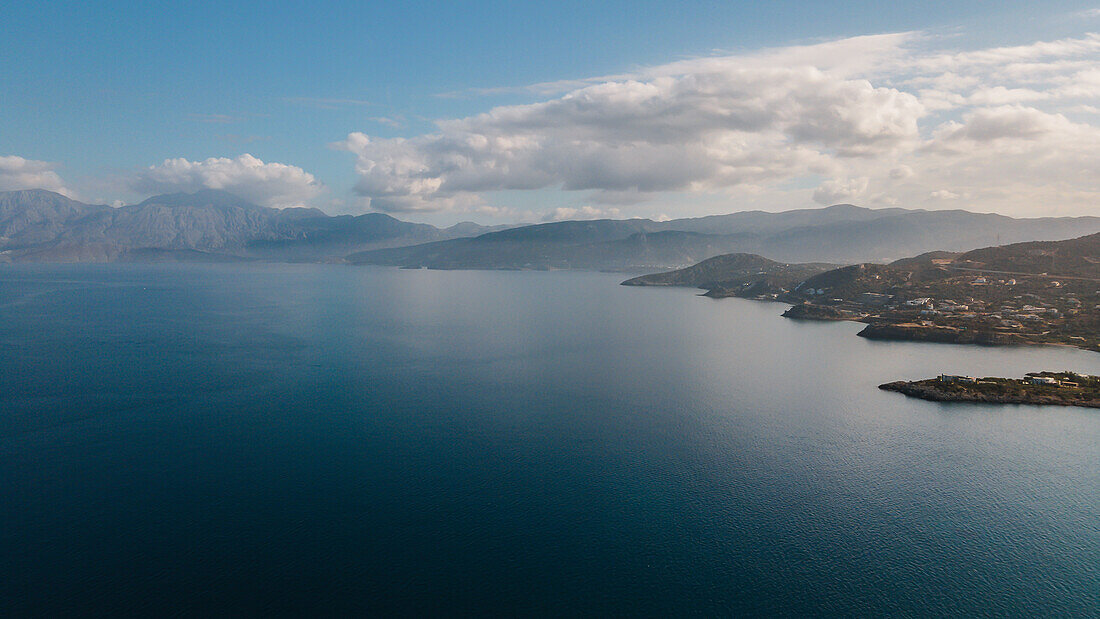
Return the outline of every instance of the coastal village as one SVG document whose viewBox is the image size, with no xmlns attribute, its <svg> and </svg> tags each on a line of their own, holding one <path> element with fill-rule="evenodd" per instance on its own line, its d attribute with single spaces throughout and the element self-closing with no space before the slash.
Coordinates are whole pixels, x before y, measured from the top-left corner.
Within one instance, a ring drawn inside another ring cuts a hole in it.
<svg viewBox="0 0 1100 619">
<path fill-rule="evenodd" d="M 792 319 L 858 321 L 867 325 L 858 335 L 871 339 L 904 340 L 987 345 L 1058 344 L 1100 352 L 1100 233 L 1062 241 L 1040 241 L 988 247 L 961 253 L 937 251 L 884 264 L 866 263 L 843 266 L 814 263 L 801 264 L 781 263 L 751 254 L 721 255 L 682 269 L 632 278 L 623 285 L 662 286 L 693 286 L 705 289 L 707 297 L 734 297 L 790 303 L 783 315 Z"/>
<path fill-rule="evenodd" d="M 773 293 L 776 300 L 785 300 L 795 304 L 785 315 L 794 318 L 861 321 L 868 324 L 861 336 L 877 339 L 898 339 L 988 344 L 1053 343 L 1100 350 L 1100 282 L 1083 278 L 1060 278 L 1044 275 L 1024 275 L 998 276 L 965 271 L 953 266 L 937 266 L 933 274 L 927 269 L 905 272 L 875 265 L 859 265 L 846 268 L 853 270 L 852 276 L 832 287 L 816 287 L 813 277 L 801 288 Z"/>
</svg>

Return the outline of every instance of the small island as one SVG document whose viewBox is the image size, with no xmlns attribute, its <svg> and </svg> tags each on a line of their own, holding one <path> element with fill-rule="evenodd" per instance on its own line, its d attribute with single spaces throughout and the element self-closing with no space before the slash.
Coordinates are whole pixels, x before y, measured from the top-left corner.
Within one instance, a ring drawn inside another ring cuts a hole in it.
<svg viewBox="0 0 1100 619">
<path fill-rule="evenodd" d="M 969 376 L 941 375 L 937 378 L 914 381 L 898 381 L 879 385 L 880 389 L 898 392 L 910 397 L 943 402 L 967 402 L 1013 404 L 1031 404 L 1073 406 L 1100 408 L 1100 377 L 1066 371 L 1028 373 L 1021 379 L 1000 378 L 994 377 L 978 378 Z"/>
</svg>

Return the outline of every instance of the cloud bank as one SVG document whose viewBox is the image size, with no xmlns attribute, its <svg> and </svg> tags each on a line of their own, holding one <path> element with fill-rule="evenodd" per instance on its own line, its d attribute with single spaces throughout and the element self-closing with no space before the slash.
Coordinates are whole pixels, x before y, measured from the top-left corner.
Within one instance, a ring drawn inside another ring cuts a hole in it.
<svg viewBox="0 0 1100 619">
<path fill-rule="evenodd" d="M 279 163 L 266 163 L 248 153 L 235 158 L 210 158 L 200 161 L 191 161 L 184 158 L 168 159 L 160 164 L 138 171 L 130 181 L 131 189 L 143 195 L 174 192 L 192 192 L 202 189 L 219 189 L 228 191 L 259 205 L 281 208 L 302 205 L 318 195 L 323 186 L 311 174 L 296 166 Z"/>
<path fill-rule="evenodd" d="M 392 212 L 474 210 L 491 191 L 553 189 L 581 192 L 580 200 L 624 206 L 672 193 L 736 196 L 775 194 L 797 206 L 810 199 L 825 204 L 841 201 L 926 207 L 959 206 L 1024 214 L 1055 214 L 1092 209 L 1100 196 L 1100 130 L 1096 127 L 1100 88 L 1100 34 L 1020 46 L 961 51 L 936 49 L 939 40 L 921 33 L 899 33 L 766 50 L 757 53 L 683 60 L 626 74 L 530 86 L 527 92 L 545 99 L 531 104 L 502 106 L 474 116 L 437 121 L 435 132 L 404 138 L 379 138 L 355 131 L 333 146 L 354 154 L 358 191 L 373 209 Z"/>
</svg>

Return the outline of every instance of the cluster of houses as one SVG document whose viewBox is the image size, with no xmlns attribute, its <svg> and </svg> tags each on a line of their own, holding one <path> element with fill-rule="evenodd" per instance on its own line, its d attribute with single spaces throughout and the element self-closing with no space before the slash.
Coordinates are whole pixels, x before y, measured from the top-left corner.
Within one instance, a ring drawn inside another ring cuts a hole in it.
<svg viewBox="0 0 1100 619">
<path fill-rule="evenodd" d="M 981 316 L 981 311 L 985 309 L 985 303 L 969 298 L 963 302 L 959 302 L 952 299 L 946 299 L 942 301 L 937 301 L 930 297 L 919 297 L 905 302 L 897 309 L 917 310 L 921 316 L 929 319 L 937 316 L 949 318 L 954 317 L 965 319 L 974 319 Z"/>
<path fill-rule="evenodd" d="M 968 296 L 960 301 L 952 299 L 937 299 L 926 296 L 898 302 L 893 295 L 869 292 L 858 294 L 854 300 L 857 304 L 869 308 L 881 308 L 886 311 L 903 312 L 916 312 L 922 325 L 931 325 L 936 321 L 948 320 L 981 321 L 991 327 L 1007 330 L 1021 330 L 1030 325 L 1040 325 L 1048 320 L 1061 318 L 1065 314 L 1077 314 L 1083 304 L 1077 297 L 1068 295 L 1059 299 L 1060 309 L 1033 294 L 1017 295 L 1014 301 L 991 307 L 985 302 Z M 1015 280 L 1005 280 L 1004 285 L 1015 285 Z"/>
<path fill-rule="evenodd" d="M 1019 381 L 1026 384 L 1065 387 L 1075 388 L 1079 387 L 1079 382 L 1043 375 L 1033 373 L 1029 373 Z M 973 384 L 984 384 L 978 378 L 971 376 L 941 374 L 938 378 L 939 382 L 948 383 Z"/>
<path fill-rule="evenodd" d="M 958 375 L 953 375 L 941 374 L 938 378 L 939 382 L 948 383 L 976 384 L 978 381 L 977 377 Z"/>
<path fill-rule="evenodd" d="M 973 286 L 980 286 L 997 284 L 1000 285 L 1014 286 L 1018 282 L 1014 279 L 1000 279 L 992 280 L 983 276 L 978 276 L 969 283 Z M 1060 282 L 1053 282 L 1054 285 L 1060 286 Z"/>
<path fill-rule="evenodd" d="M 852 286 L 837 288 L 796 288 L 793 295 L 771 295 L 776 298 L 799 299 L 814 306 L 829 308 L 819 315 L 832 319 L 859 320 L 875 324 L 893 324 L 910 330 L 924 328 L 937 337 L 969 338 L 991 343 L 1008 343 L 1028 341 L 1069 341 L 1086 346 L 1097 337 L 1089 331 L 1092 314 L 1100 310 L 1097 300 L 1087 290 L 1073 290 L 1042 277 L 1016 279 L 977 274 L 957 275 L 915 283 L 901 282 L 898 273 L 887 285 L 868 284 L 872 291 L 846 293 L 841 291 Z M 881 274 L 867 272 L 867 280 L 883 279 Z"/>
</svg>

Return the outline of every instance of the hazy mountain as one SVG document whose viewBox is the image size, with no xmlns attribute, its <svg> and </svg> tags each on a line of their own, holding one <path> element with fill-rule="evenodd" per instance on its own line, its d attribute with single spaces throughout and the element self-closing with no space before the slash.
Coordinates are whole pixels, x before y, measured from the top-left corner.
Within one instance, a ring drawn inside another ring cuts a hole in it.
<svg viewBox="0 0 1100 619">
<path fill-rule="evenodd" d="M 771 234 L 800 227 L 817 226 L 844 221 L 863 221 L 911 212 L 901 208 L 878 209 L 870 209 L 848 204 L 840 204 L 822 208 L 799 209 L 775 213 L 760 211 L 746 211 L 728 214 L 673 220 L 660 224 L 672 229 L 710 234 Z"/>
<path fill-rule="evenodd" d="M 735 251 L 742 241 L 734 236 L 710 235 L 679 231 L 645 231 L 656 223 L 648 220 L 613 221 L 603 220 L 591 222 L 564 222 L 519 228 L 500 233 L 491 233 L 471 238 L 353 254 L 347 258 L 352 263 L 447 269 L 569 269 L 643 271 L 693 263 L 711 256 Z"/>
<path fill-rule="evenodd" d="M 718 255 L 733 253 L 759 254 L 786 263 L 887 261 L 935 249 L 961 252 L 984 246 L 1025 241 L 1065 239 L 1100 230 L 1100 217 L 1021 219 L 962 211 L 926 211 L 895 208 L 876 210 L 847 205 L 773 213 L 756 211 L 662 222 L 645 219 L 576 221 L 490 228 L 467 222 L 447 228 L 401 221 L 385 214 L 329 216 L 316 209 L 276 209 L 261 207 L 226 192 L 213 190 L 155 196 L 137 204 L 117 208 L 81 203 L 52 192 L 35 190 L 0 193 L 0 261 L 224 260 L 319 261 L 348 259 L 353 262 L 428 268 L 654 270 L 684 267 Z"/>
<path fill-rule="evenodd" d="M 21 191 L 0 192 L 0 249 L 31 246 L 56 239 L 68 225 L 84 217 L 109 208 L 101 205 L 90 205 L 75 201 L 56 193 L 43 190 L 25 190 Z"/>
<path fill-rule="evenodd" d="M 258 259 L 286 261 L 339 259 L 350 252 L 428 242 L 487 232 L 493 229 L 467 223 L 444 229 L 424 224 L 407 223 L 383 214 L 331 217 L 316 209 L 276 209 L 260 207 L 227 192 L 213 190 L 155 196 L 140 203 L 117 208 L 81 203 L 47 191 L 38 190 L 0 193 L 0 261 L 221 260 Z"/>
<path fill-rule="evenodd" d="M 687 266 L 711 257 L 728 253 L 758 254 L 786 262 L 811 262 L 848 263 L 892 260 L 932 250 L 964 251 L 989 245 L 1034 240 L 1060 240 L 1100 230 L 1100 217 L 1017 219 L 999 215 L 958 211 L 929 211 L 894 208 L 877 210 L 839 204 L 835 207 L 774 213 L 754 212 L 661 222 L 644 219 L 558 222 L 521 227 L 471 238 L 379 251 L 369 251 L 349 256 L 351 262 L 449 269 L 463 268 L 652 270 Z"/>
</svg>

